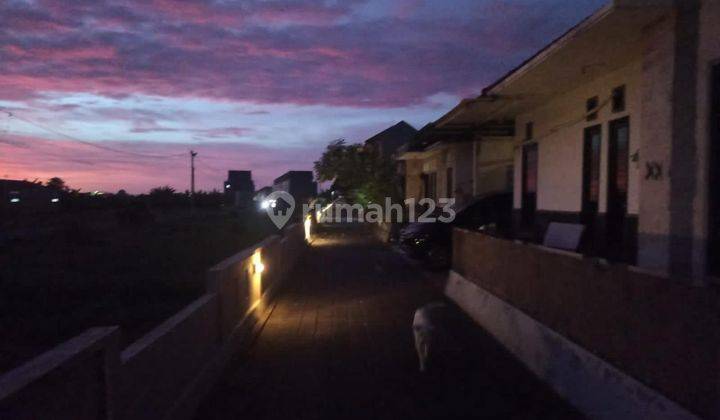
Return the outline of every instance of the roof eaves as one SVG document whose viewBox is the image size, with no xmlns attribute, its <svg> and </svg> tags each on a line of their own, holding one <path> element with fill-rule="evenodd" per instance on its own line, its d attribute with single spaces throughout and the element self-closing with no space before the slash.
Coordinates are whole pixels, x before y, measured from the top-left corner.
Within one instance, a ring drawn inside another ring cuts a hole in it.
<svg viewBox="0 0 720 420">
<path fill-rule="evenodd" d="M 508 83 L 520 75 L 528 71 L 541 62 L 555 51 L 561 48 L 572 39 L 602 19 L 615 9 L 616 5 L 614 0 L 610 2 L 572 27 L 517 66 L 511 70 L 494 82 L 483 89 L 482 93 L 478 98 L 491 95 L 496 92 L 499 88 Z"/>
</svg>

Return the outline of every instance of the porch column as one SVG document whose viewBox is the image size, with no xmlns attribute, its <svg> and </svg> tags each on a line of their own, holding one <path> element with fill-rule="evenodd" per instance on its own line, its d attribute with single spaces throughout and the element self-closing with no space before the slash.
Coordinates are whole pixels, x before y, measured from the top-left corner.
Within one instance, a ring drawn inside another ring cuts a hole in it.
<svg viewBox="0 0 720 420">
<path fill-rule="evenodd" d="M 668 16 L 647 29 L 643 59 L 643 69 L 640 165 L 641 169 L 638 235 L 638 266 L 687 278 L 693 274 L 693 230 L 693 201 L 697 192 L 695 167 L 697 163 L 696 136 L 696 97 L 698 31 L 699 23 L 698 4 L 696 0 L 678 2 L 677 12 Z"/>
</svg>

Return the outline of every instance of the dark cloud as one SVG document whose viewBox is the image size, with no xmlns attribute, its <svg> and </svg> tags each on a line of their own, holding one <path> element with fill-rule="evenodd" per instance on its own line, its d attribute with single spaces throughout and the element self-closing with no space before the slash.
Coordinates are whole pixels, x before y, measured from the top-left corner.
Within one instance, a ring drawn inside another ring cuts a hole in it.
<svg viewBox="0 0 720 420">
<path fill-rule="evenodd" d="M 145 191 L 155 185 L 171 185 L 184 190 L 187 179 L 187 150 L 198 150 L 198 183 L 205 189 L 220 188 L 227 169 L 252 169 L 258 187 L 264 185 L 288 169 L 309 169 L 324 147 L 310 137 L 362 139 L 392 123 L 394 116 L 368 118 L 387 113 L 386 108 L 422 105 L 411 109 L 442 114 L 449 105 L 436 99 L 475 95 L 486 85 L 601 5 L 603 0 L 403 0 L 392 3 L 382 0 L 0 0 L 0 100 L 17 101 L 4 109 L 40 122 L 54 130 L 68 129 L 70 134 L 120 150 L 175 157 L 164 159 L 137 158 L 81 143 L 17 135 L 16 130 L 37 129 L 0 114 L 0 164 L 3 175 L 29 179 L 62 176 L 73 186 L 87 189 Z M 173 109 L 157 106 L 143 94 L 172 98 L 164 103 L 184 103 L 182 99 L 210 99 L 229 103 L 238 113 L 200 120 L 199 102 Z M 356 121 L 317 127 L 334 106 L 352 106 Z M 320 117 L 292 113 L 293 105 L 326 105 Z M 166 141 L 107 141 L 107 138 L 141 138 L 145 136 Z M 295 124 L 273 124 L 280 119 L 300 118 Z M 65 95 L 81 103 L 62 103 Z M 265 126 L 248 128 L 249 119 Z M 78 133 L 72 127 L 83 126 Z"/>
<path fill-rule="evenodd" d="M 174 97 L 198 97 L 267 103 L 321 104 L 366 107 L 386 107 L 419 104 L 438 92 L 469 96 L 590 11 L 599 1 L 571 2 L 547 2 L 551 6 L 565 3 L 564 13 L 554 13 L 553 8 L 542 8 L 539 1 L 477 1 L 478 6 L 451 16 L 430 17 L 414 13 L 423 3 L 411 2 L 396 14 L 372 19 L 354 19 L 352 12 L 361 1 L 255 1 L 237 2 L 170 0 L 108 2 L 44 0 L 32 7 L 27 2 L 4 2 L 0 9 L 0 97 L 7 99 L 30 98 L 43 91 L 88 92 L 118 98 L 137 92 Z"/>
</svg>

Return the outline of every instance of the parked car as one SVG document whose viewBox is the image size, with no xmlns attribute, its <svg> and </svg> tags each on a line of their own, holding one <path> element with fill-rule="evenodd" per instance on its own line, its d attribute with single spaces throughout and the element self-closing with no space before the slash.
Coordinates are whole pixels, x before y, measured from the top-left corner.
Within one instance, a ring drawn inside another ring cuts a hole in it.
<svg viewBox="0 0 720 420">
<path fill-rule="evenodd" d="M 402 229 L 399 236 L 399 242 L 403 250 L 409 255 L 423 261 L 432 269 L 444 269 L 450 266 L 452 258 L 452 227 L 457 227 L 485 232 L 491 235 L 503 237 L 509 234 L 512 221 L 512 193 L 500 193 L 477 198 L 462 208 L 457 210 L 455 219 L 449 223 L 436 222 L 428 223 L 415 222 L 409 224 Z"/>
</svg>

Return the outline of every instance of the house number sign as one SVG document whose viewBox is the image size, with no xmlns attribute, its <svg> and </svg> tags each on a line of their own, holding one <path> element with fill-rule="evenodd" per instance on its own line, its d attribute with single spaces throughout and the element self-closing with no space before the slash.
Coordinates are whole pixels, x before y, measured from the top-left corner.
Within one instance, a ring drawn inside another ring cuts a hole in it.
<svg viewBox="0 0 720 420">
<path fill-rule="evenodd" d="M 663 168 L 662 163 L 655 161 L 646 161 L 646 169 L 645 180 L 658 180 L 662 179 L 663 175 Z"/>
</svg>

